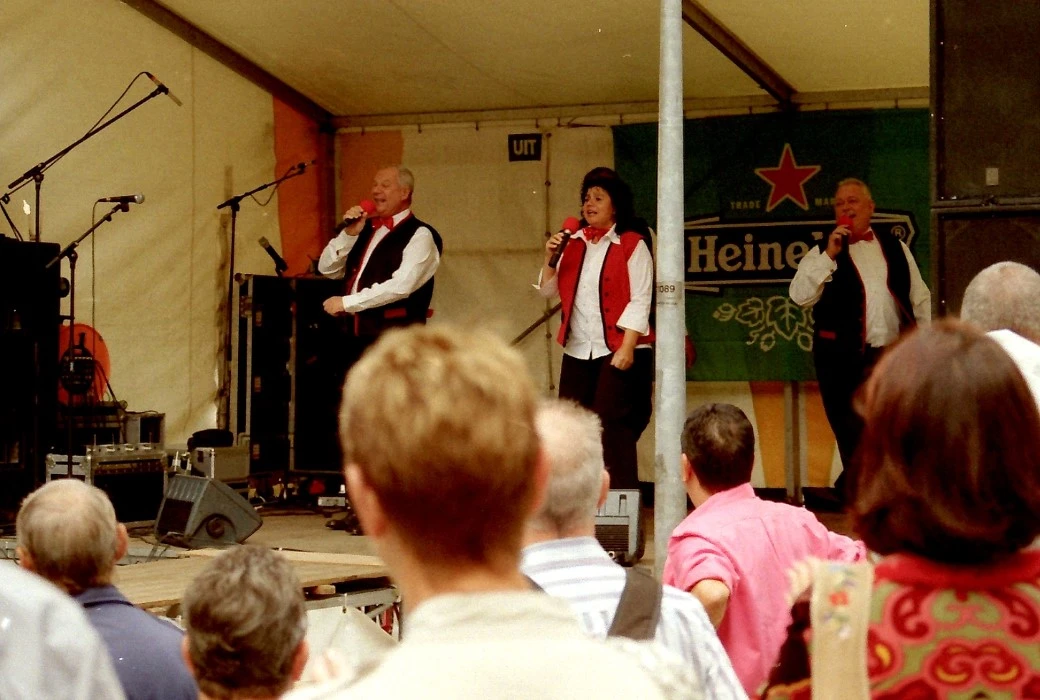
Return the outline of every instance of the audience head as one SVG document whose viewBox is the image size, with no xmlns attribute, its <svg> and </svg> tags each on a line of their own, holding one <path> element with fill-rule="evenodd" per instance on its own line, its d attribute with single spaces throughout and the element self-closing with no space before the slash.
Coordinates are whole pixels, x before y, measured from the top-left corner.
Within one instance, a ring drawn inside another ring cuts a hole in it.
<svg viewBox="0 0 1040 700">
<path fill-rule="evenodd" d="M 107 495 L 99 489 L 76 479 L 59 479 L 46 484 L 26 497 L 18 513 L 16 523 L 18 554 L 22 566 L 42 576 L 72 595 L 77 595 L 87 589 L 110 584 L 116 563 L 127 551 L 128 539 L 125 527 L 117 521 L 114 509 Z"/>
<path fill-rule="evenodd" d="M 483 565 L 505 558 L 518 559 L 524 526 L 544 487 L 545 475 L 534 425 L 536 392 L 521 355 L 488 333 L 441 325 L 434 327 L 417 325 L 388 332 L 351 368 L 344 387 L 340 424 L 348 487 L 365 532 L 380 544 L 388 536 L 413 554 L 421 553 L 423 563 Z"/>
<path fill-rule="evenodd" d="M 1040 343 L 1040 273 L 1025 265 L 1009 261 L 994 264 L 982 270 L 974 277 L 965 290 L 960 313 L 961 319 L 977 326 L 985 331 L 1008 330 L 1036 343 Z"/>
<path fill-rule="evenodd" d="M 754 461 L 754 433 L 751 423 L 743 412 L 734 405 L 722 403 L 709 403 L 694 409 L 686 419 L 682 436 L 682 446 L 685 477 L 693 476 L 704 490 L 710 493 L 720 492 L 750 482 Z"/>
<path fill-rule="evenodd" d="M 858 475 L 852 512 L 855 529 L 869 548 L 882 554 L 909 552 L 946 563 L 969 564 L 1001 558 L 1028 545 L 1040 532 L 1040 420 L 1036 404 L 1018 368 L 999 345 L 977 329 L 961 322 L 941 321 L 907 335 L 882 357 L 857 400 L 865 425 L 857 455 Z"/>
<path fill-rule="evenodd" d="M 605 469 L 601 437 L 602 427 L 599 417 L 594 413 L 570 401 L 552 399 L 545 401 L 539 406 L 536 416 L 536 428 L 549 468 L 549 479 L 544 501 L 529 523 L 532 530 L 542 533 L 552 533 L 558 536 L 574 536 L 594 533 L 596 511 L 606 497 L 609 487 L 609 477 Z"/>
<path fill-rule="evenodd" d="M 289 561 L 283 555 L 263 547 L 246 545 L 229 549 L 213 559 L 192 582 L 185 594 L 182 603 L 186 636 L 184 642 L 185 659 L 203 693 L 210 698 L 228 699 L 281 696 L 300 676 L 307 660 L 305 603 L 301 585 Z"/>
</svg>

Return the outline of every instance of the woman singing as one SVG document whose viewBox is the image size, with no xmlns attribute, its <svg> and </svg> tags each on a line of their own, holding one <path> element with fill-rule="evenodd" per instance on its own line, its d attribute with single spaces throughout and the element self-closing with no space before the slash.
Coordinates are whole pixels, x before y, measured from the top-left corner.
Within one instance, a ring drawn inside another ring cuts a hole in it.
<svg viewBox="0 0 1040 700">
<path fill-rule="evenodd" d="M 564 240 L 564 232 L 556 232 L 546 244 L 546 256 L 539 284 L 540 293 L 548 299 L 559 295 L 562 303 L 562 319 L 558 339 L 564 350 L 558 394 L 595 411 L 602 420 L 604 456 L 614 489 L 638 489 L 636 443 L 648 423 L 652 411 L 653 335 L 650 316 L 653 292 L 653 264 L 645 223 L 634 217 L 631 189 L 613 170 L 598 167 L 585 176 L 581 192 L 584 226 Z M 555 267 L 550 264 L 554 254 L 562 246 L 562 253 Z"/>
</svg>

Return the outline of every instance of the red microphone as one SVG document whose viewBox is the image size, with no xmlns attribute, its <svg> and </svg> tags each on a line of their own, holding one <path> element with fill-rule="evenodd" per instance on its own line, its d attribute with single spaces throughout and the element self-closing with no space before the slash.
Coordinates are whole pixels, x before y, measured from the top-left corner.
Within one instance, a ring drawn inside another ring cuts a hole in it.
<svg viewBox="0 0 1040 700">
<path fill-rule="evenodd" d="M 567 218 L 562 224 L 561 229 L 565 234 L 550 259 L 548 265 L 555 270 L 562 255 L 563 251 L 571 236 L 574 232 L 578 230 L 580 226 L 580 222 L 577 218 L 572 216 Z"/>
<path fill-rule="evenodd" d="M 851 231 L 854 223 L 853 217 L 847 214 L 840 216 L 837 220 L 837 226 L 844 226 Z"/>
<path fill-rule="evenodd" d="M 366 199 L 360 201 L 358 205 L 364 212 L 362 216 L 344 219 L 334 228 L 334 234 L 338 235 L 346 228 L 352 225 L 361 219 L 370 217 L 376 213 L 376 204 L 370 200 Z"/>
</svg>

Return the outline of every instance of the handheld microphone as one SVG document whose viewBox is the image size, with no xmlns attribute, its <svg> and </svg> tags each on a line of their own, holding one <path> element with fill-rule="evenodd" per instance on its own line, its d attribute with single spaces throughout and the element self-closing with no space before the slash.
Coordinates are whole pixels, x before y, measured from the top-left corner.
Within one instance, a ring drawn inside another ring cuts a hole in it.
<svg viewBox="0 0 1040 700">
<path fill-rule="evenodd" d="M 274 262 L 276 271 L 279 275 L 283 272 L 288 269 L 288 264 L 270 244 L 266 237 L 261 237 L 257 241 L 268 254 Z"/>
<path fill-rule="evenodd" d="M 376 211 L 376 206 L 374 202 L 366 199 L 359 202 L 358 206 L 360 206 L 364 212 L 363 216 L 343 219 L 334 229 L 334 234 L 338 235 L 340 233 L 348 227 L 352 225 L 362 218 L 371 217 Z"/>
<path fill-rule="evenodd" d="M 854 221 L 852 217 L 846 214 L 839 216 L 836 222 L 836 226 L 843 226 L 848 228 L 851 232 Z M 844 235 L 841 238 L 839 248 L 839 253 L 846 249 L 846 243 L 848 236 Z"/>
<path fill-rule="evenodd" d="M 155 76 L 145 70 L 144 74 L 164 93 L 179 107 L 184 104 L 170 91 L 168 87 Z"/>
<path fill-rule="evenodd" d="M 124 204 L 139 204 L 143 202 L 145 198 L 143 194 L 133 194 L 135 195 L 130 195 L 107 197 L 101 198 L 96 201 L 100 202 L 108 202 Z"/>
<path fill-rule="evenodd" d="M 571 236 L 580 226 L 580 221 L 575 217 L 568 217 L 562 224 L 561 229 L 565 234 L 548 262 L 548 266 L 554 269 L 556 268 L 562 255 L 563 251 Z"/>
</svg>

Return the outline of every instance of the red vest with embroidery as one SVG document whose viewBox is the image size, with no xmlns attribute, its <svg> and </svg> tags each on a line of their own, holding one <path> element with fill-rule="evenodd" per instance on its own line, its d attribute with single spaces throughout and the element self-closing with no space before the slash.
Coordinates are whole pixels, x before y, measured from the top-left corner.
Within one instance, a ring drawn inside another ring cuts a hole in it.
<svg viewBox="0 0 1040 700">
<path fill-rule="evenodd" d="M 632 232 L 620 233 L 620 245 L 609 243 L 599 280 L 601 317 L 605 342 L 613 353 L 620 348 L 624 338 L 624 331 L 617 324 L 631 297 L 628 262 L 637 245 L 645 240 L 640 234 Z M 557 274 L 562 307 L 562 319 L 557 341 L 565 347 L 569 330 L 569 326 L 580 275 L 584 272 L 583 266 L 587 247 L 584 238 L 569 242 L 560 259 Z M 648 334 L 639 338 L 638 345 L 654 342 L 654 330 L 650 328 Z"/>
</svg>

